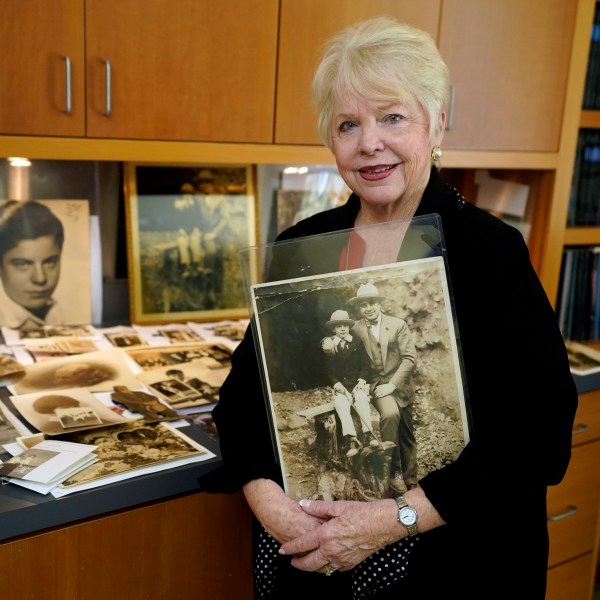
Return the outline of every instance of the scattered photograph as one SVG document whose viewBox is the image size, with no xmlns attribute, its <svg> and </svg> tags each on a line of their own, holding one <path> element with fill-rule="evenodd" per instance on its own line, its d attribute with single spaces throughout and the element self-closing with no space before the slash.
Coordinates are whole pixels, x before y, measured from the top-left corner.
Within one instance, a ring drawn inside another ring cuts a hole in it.
<svg viewBox="0 0 600 600">
<path fill-rule="evenodd" d="M 21 373 L 25 371 L 25 366 L 23 365 L 10 355 L 4 354 L 0 354 L 0 378 L 2 378 L 13 375 Z"/>
<path fill-rule="evenodd" d="M 195 344 L 159 346 L 153 346 L 146 348 L 126 350 L 127 355 L 143 370 L 147 370 L 198 361 L 209 368 L 230 368 L 232 351 L 224 345 L 206 342 Z"/>
<path fill-rule="evenodd" d="M 93 339 L 87 338 L 68 338 L 52 337 L 54 338 L 28 339 L 25 340 L 25 348 L 34 355 L 38 353 L 65 354 L 65 355 L 80 354 L 98 351 L 99 349 Z"/>
<path fill-rule="evenodd" d="M 208 366 L 200 360 L 186 363 L 144 371 L 138 375 L 138 379 L 148 387 L 154 391 L 174 409 L 180 409 L 218 403 L 219 389 L 230 371 L 230 367 L 220 367 Z"/>
<path fill-rule="evenodd" d="M 20 437 L 29 435 L 31 431 L 25 427 L 21 421 L 15 417 L 7 407 L 0 400 L 0 445 L 8 444 L 17 441 Z"/>
<path fill-rule="evenodd" d="M 124 332 L 106 333 L 104 334 L 107 340 L 114 346 L 120 348 L 127 348 L 139 346 L 146 346 L 148 345 L 140 336 L 137 332 L 133 331 L 131 332 Z"/>
<path fill-rule="evenodd" d="M 583 344 L 567 340 L 565 343 L 567 350 L 571 372 L 578 375 L 589 375 L 600 372 L 600 351 L 594 349 Z"/>
<path fill-rule="evenodd" d="M 11 396 L 12 403 L 26 421 L 39 431 L 50 436 L 59 435 L 70 432 L 126 423 L 134 419 L 120 414 L 101 402 L 89 390 L 78 388 L 62 390 L 58 393 L 50 393 L 46 391 L 35 393 Z"/>
<path fill-rule="evenodd" d="M 24 377 L 13 384 L 15 392 L 20 395 L 41 391 L 80 387 L 95 392 L 112 391 L 115 385 L 123 385 L 133 389 L 139 388 L 140 384 L 127 362 L 122 350 L 110 349 L 73 356 L 62 357 L 26 366 Z"/>
<path fill-rule="evenodd" d="M 197 323 L 189 323 L 190 327 L 201 335 L 208 339 L 213 338 L 221 338 L 224 344 L 234 349 L 243 338 L 249 323 L 249 319 L 241 319 L 239 320 L 225 320 L 217 322 Z"/>
<path fill-rule="evenodd" d="M 69 435 L 68 440 L 85 444 L 94 444 L 97 448 L 98 462 L 80 471 L 63 482 L 59 487 L 68 488 L 116 475 L 192 456 L 211 458 L 214 454 L 167 423 L 157 423 L 145 424 L 139 420 L 128 425 Z"/>
<path fill-rule="evenodd" d="M 210 412 L 205 412 L 205 413 L 194 415 L 190 417 L 190 421 L 197 426 L 207 433 L 214 441 L 219 441 L 219 437 L 218 430 L 215 423 L 213 418 Z"/>
<path fill-rule="evenodd" d="M 54 337 L 98 337 L 96 329 L 90 325 L 64 325 L 62 326 L 45 326 L 41 328 L 33 329 L 25 331 L 2 327 L 2 335 L 7 345 L 13 346 L 24 345 L 26 340 L 36 340 Z"/>
</svg>

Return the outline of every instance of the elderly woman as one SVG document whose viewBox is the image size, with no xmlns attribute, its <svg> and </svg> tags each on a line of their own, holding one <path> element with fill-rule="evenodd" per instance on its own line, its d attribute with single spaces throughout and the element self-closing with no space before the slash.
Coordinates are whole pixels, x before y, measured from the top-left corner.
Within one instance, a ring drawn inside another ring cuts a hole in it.
<svg viewBox="0 0 600 600">
<path fill-rule="evenodd" d="M 569 464 L 572 427 L 577 396 L 555 315 L 530 262 L 526 245 L 519 232 L 471 204 L 442 180 L 437 168 L 445 128 L 449 81 L 448 70 L 429 34 L 382 16 L 343 31 L 331 40 L 313 79 L 313 91 L 321 138 L 334 154 L 339 172 L 353 192 L 346 205 L 309 217 L 280 234 L 280 241 L 437 213 L 441 219 L 461 346 L 472 421 L 471 439 L 456 461 L 427 475 L 401 497 L 370 501 L 294 501 L 283 492 L 281 474 L 274 455 L 251 328 L 233 356 L 231 371 L 213 415 L 219 429 L 224 467 L 202 485 L 210 491 L 229 491 L 241 488 L 256 518 L 255 586 L 257 598 L 405 598 L 411 591 L 423 599 L 508 597 L 544 599 L 548 550 L 546 515 L 546 487 L 560 482 Z M 369 227 L 362 254 L 320 256 L 319 272 L 334 271 L 344 264 L 354 268 L 402 258 L 402 236 L 382 236 Z M 306 274 L 306 260 L 299 273 L 289 266 L 288 276 Z"/>
</svg>

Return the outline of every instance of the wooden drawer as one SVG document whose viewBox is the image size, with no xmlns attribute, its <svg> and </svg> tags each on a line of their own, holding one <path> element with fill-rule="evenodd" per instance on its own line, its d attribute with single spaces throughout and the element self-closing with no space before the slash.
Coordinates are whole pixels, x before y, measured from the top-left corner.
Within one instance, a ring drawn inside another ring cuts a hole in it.
<svg viewBox="0 0 600 600">
<path fill-rule="evenodd" d="M 572 442 L 574 446 L 600 439 L 600 390 L 596 390 L 585 393 L 579 395 L 579 402 L 573 428 L 573 437 Z"/>
<path fill-rule="evenodd" d="M 593 567 L 593 557 L 591 552 L 561 565 L 548 570 L 547 583 L 546 600 L 590 600 L 592 597 L 592 579 L 591 574 Z"/>
<path fill-rule="evenodd" d="M 596 531 L 600 499 L 600 470 L 598 464 L 600 457 L 600 441 L 573 447 L 571 460 L 565 479 L 557 486 L 549 487 L 547 500 L 548 516 L 548 529 L 550 537 L 550 548 L 549 563 L 550 567 L 593 550 L 596 542 Z"/>
</svg>

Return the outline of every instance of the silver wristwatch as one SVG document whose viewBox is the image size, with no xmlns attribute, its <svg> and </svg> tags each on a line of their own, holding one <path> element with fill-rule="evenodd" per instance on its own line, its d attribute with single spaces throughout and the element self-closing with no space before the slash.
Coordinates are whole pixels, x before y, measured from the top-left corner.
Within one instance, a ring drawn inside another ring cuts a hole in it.
<svg viewBox="0 0 600 600">
<path fill-rule="evenodd" d="M 398 521 L 406 527 L 408 531 L 408 536 L 412 537 L 417 535 L 417 511 L 407 503 L 403 496 L 398 496 L 396 500 L 398 507 Z"/>
</svg>

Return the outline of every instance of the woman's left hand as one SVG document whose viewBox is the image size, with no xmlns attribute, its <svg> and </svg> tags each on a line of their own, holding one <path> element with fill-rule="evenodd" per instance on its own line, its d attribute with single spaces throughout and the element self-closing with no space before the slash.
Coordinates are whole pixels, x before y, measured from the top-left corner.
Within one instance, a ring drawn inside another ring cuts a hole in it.
<svg viewBox="0 0 600 600">
<path fill-rule="evenodd" d="M 293 555 L 292 563 L 294 567 L 307 571 L 318 571 L 328 563 L 337 570 L 344 571 L 351 569 L 370 555 L 392 542 L 403 537 L 404 529 L 397 521 L 397 506 L 395 500 L 387 499 L 369 502 L 347 501 L 317 501 L 301 500 L 300 504 L 305 512 L 319 518 L 328 519 L 323 524 L 299 537 L 289 541 L 281 546 L 280 554 Z"/>
</svg>

